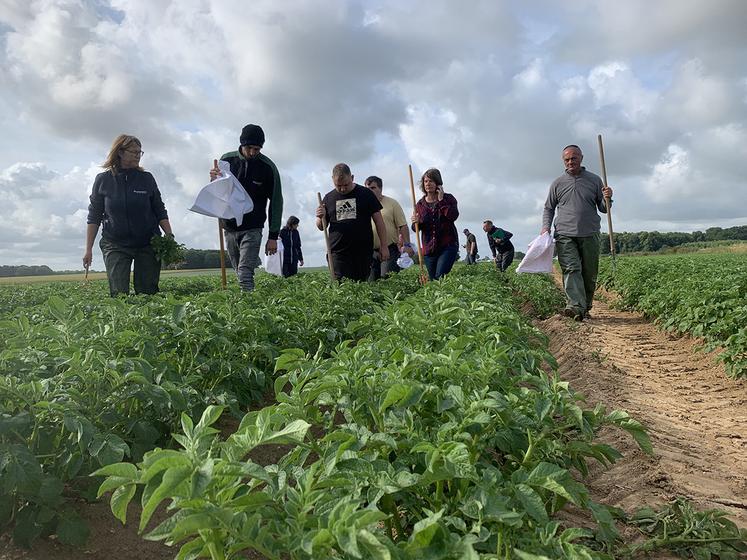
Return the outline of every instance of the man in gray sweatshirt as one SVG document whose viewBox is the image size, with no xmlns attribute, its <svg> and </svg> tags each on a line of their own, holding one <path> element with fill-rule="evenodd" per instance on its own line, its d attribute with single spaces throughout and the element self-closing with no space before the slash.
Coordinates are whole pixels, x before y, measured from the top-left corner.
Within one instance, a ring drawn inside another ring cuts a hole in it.
<svg viewBox="0 0 747 560">
<path fill-rule="evenodd" d="M 549 232 L 555 217 L 555 237 L 558 259 L 563 275 L 563 281 L 567 302 L 564 314 L 578 321 L 588 318 L 597 281 L 600 246 L 600 217 L 596 210 L 606 214 L 605 197 L 611 206 L 612 189 L 604 186 L 600 177 L 588 171 L 581 165 L 583 158 L 582 150 L 574 144 L 563 148 L 562 157 L 566 172 L 552 182 L 544 207 L 542 233 Z"/>
</svg>

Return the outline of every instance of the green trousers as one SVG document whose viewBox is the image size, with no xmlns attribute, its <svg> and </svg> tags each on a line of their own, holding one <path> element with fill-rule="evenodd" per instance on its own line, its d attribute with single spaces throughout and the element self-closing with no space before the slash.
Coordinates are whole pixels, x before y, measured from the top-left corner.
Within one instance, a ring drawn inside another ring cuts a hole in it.
<svg viewBox="0 0 747 560">
<path fill-rule="evenodd" d="M 598 274 L 600 247 L 600 233 L 586 237 L 571 237 L 560 235 L 555 237 L 558 260 L 563 274 L 563 283 L 567 301 L 566 307 L 582 313 L 591 310 Z"/>
<path fill-rule="evenodd" d="M 99 244 L 102 251 L 110 289 L 111 297 L 121 294 L 128 294 L 130 287 L 130 271 L 134 264 L 133 278 L 134 282 L 134 289 L 136 294 L 154 294 L 158 292 L 161 264 L 157 258 L 151 245 L 141 248 L 123 247 L 102 237 Z"/>
</svg>

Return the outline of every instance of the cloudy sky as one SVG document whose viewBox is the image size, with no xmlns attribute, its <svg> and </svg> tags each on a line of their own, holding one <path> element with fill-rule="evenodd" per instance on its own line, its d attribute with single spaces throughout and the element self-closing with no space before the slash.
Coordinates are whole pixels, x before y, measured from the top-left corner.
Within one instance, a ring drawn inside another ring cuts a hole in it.
<svg viewBox="0 0 747 560">
<path fill-rule="evenodd" d="M 316 193 L 330 190 L 330 168 L 340 160 L 349 163 L 359 183 L 372 173 L 383 177 L 385 193 L 398 199 L 410 215 L 408 162 L 417 177 L 428 167 L 438 167 L 461 212 L 457 227 L 478 230 L 486 217 L 514 233 L 517 249 L 524 249 L 541 228 L 541 210 L 550 182 L 563 171 L 559 153 L 564 145 L 577 142 L 584 150 L 587 169 L 600 173 L 597 134 L 603 134 L 609 182 L 615 189 L 614 229 L 682 231 L 747 224 L 747 4 L 742 0 L 615 0 L 523 1 L 256 0 L 244 2 L 213 0 L 0 0 L 0 264 L 46 264 L 57 270 L 81 268 L 87 203 L 92 182 L 115 136 L 122 133 L 138 135 L 146 152 L 141 164 L 154 174 L 161 190 L 178 240 L 194 248 L 217 248 L 216 220 L 187 211 L 206 179 L 213 158 L 236 148 L 243 124 L 261 123 L 267 135 L 264 151 L 277 165 L 282 176 L 286 216 L 299 215 L 307 264 L 322 264 L 324 238 L 312 225 Z M 94 268 L 104 268 L 98 248 L 94 249 Z M 482 235 L 477 244 L 487 253 Z"/>
</svg>

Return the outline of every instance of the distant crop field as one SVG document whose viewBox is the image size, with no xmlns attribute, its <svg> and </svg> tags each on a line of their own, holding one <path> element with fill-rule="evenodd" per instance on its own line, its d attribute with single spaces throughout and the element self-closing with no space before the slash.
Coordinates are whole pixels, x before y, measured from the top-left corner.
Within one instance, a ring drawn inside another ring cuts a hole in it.
<svg viewBox="0 0 747 560">
<path fill-rule="evenodd" d="M 0 278 L 0 285 L 6 285 L 36 283 L 61 282 L 76 281 L 85 282 L 85 274 L 81 272 L 79 273 L 64 274 L 29 276 L 7 277 Z M 187 270 L 165 270 L 161 272 L 162 277 L 183 277 L 213 275 L 220 275 L 220 269 L 191 269 Z M 90 272 L 88 276 L 88 280 L 97 280 L 106 279 L 106 272 Z"/>
</svg>

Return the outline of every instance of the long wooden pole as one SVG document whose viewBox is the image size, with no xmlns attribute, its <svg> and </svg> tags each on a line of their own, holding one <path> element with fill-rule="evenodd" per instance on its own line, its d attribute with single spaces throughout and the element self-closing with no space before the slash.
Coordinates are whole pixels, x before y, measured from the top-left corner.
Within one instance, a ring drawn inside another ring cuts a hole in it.
<svg viewBox="0 0 747 560">
<path fill-rule="evenodd" d="M 226 289 L 227 285 L 226 271 L 225 260 L 225 253 L 224 240 L 223 229 L 220 222 L 220 218 L 218 220 L 219 241 L 220 247 L 220 256 L 221 278 L 221 283 L 222 289 Z"/>
<path fill-rule="evenodd" d="M 609 238 L 610 252 L 614 262 L 615 256 L 615 249 L 610 202 L 610 198 L 606 196 L 604 197 L 608 224 Z M 605 187 L 608 187 L 606 167 L 602 137 L 600 133 L 598 136 L 598 141 L 602 172 L 603 176 L 603 182 Z"/>
<path fill-rule="evenodd" d="M 421 284 L 425 284 L 427 281 L 427 277 L 424 270 L 424 261 L 419 230 L 419 223 L 415 221 L 415 232 L 418 251 L 420 270 L 421 273 L 420 278 Z M 408 164 L 409 176 L 411 189 L 411 193 L 413 209 L 414 214 L 416 211 L 416 202 L 414 182 L 412 168 L 411 164 Z"/>
<path fill-rule="evenodd" d="M 223 229 L 219 218 L 218 220 L 219 242 L 220 251 L 219 252 L 221 272 L 221 283 L 222 289 L 226 289 L 227 285 L 226 271 L 225 262 L 225 255 L 224 238 Z M 218 163 L 217 159 L 214 159 L 214 169 L 218 170 Z"/>
<path fill-rule="evenodd" d="M 324 235 L 327 253 L 327 260 L 330 276 L 333 282 L 336 281 L 336 277 L 333 264 L 331 252 L 331 248 L 327 226 L 327 220 L 324 214 L 321 219 L 322 221 Z M 319 207 L 322 206 L 322 198 L 319 192 L 317 194 Z"/>
</svg>

